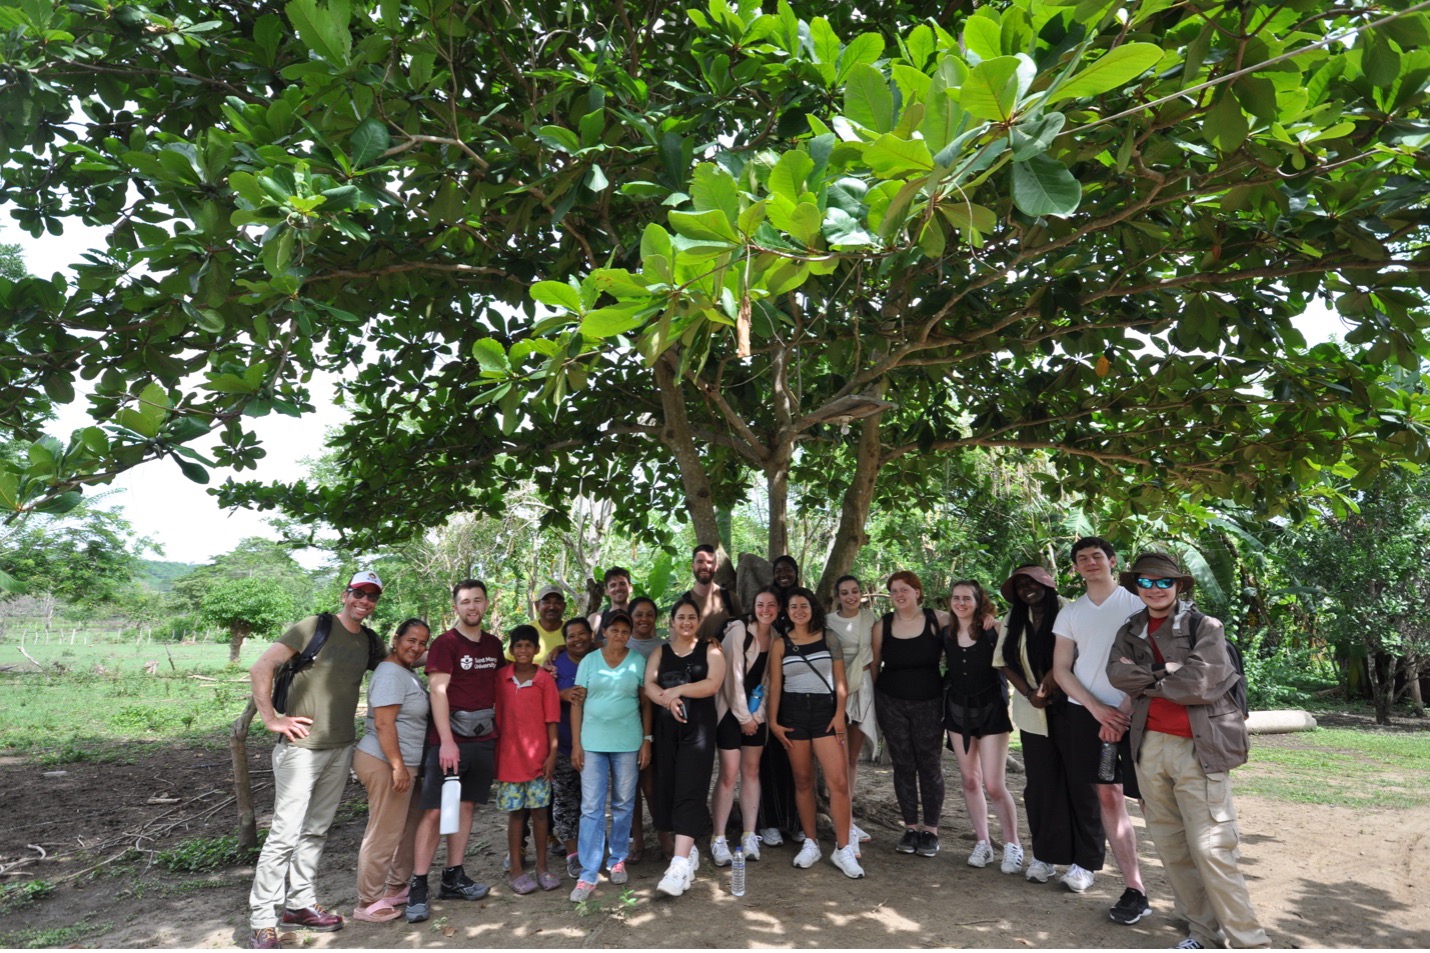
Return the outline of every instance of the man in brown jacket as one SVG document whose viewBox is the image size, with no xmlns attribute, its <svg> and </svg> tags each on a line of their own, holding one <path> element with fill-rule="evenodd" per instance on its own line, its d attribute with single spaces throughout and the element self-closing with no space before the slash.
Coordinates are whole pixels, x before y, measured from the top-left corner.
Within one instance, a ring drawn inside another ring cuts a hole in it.
<svg viewBox="0 0 1430 953">
<path fill-rule="evenodd" d="M 1190 601 L 1179 603 L 1179 596 L 1191 590 L 1193 582 L 1173 557 L 1160 553 L 1143 553 L 1121 577 L 1121 584 L 1140 597 L 1146 609 L 1133 614 L 1117 633 L 1106 670 L 1111 683 L 1132 698 L 1131 743 L 1146 824 L 1173 890 L 1177 914 L 1187 921 L 1191 930 L 1178 949 L 1270 947 L 1270 942 L 1258 922 L 1236 857 L 1239 839 L 1228 772 L 1247 761 L 1248 735 L 1241 709 L 1229 693 L 1241 677 L 1231 659 L 1221 621 L 1197 613 Z"/>
</svg>

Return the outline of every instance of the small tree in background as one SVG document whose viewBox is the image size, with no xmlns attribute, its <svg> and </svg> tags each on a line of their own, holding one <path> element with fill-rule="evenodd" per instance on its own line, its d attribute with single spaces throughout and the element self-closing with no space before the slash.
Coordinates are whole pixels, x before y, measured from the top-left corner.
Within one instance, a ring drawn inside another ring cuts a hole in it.
<svg viewBox="0 0 1430 953">
<path fill-rule="evenodd" d="M 242 644 L 247 637 L 275 632 L 292 621 L 298 609 L 291 596 L 268 580 L 258 577 L 247 577 L 219 581 L 202 595 L 199 611 L 201 618 L 207 623 L 228 628 L 230 635 L 230 663 L 236 664 L 239 660 Z"/>
</svg>

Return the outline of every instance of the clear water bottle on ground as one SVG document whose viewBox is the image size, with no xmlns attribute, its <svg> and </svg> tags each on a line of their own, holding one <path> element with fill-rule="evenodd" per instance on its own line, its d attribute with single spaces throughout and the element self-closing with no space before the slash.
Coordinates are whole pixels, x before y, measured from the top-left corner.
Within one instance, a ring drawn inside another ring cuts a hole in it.
<svg viewBox="0 0 1430 953">
<path fill-rule="evenodd" d="M 737 848 L 733 851 L 731 865 L 731 884 L 732 896 L 741 897 L 745 895 L 746 885 L 746 862 L 742 848 Z"/>
</svg>

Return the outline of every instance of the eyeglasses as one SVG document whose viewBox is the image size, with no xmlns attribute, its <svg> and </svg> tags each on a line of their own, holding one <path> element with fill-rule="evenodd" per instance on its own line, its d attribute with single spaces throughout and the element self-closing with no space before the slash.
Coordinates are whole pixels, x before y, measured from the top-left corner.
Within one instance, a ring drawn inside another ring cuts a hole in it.
<svg viewBox="0 0 1430 953">
<path fill-rule="evenodd" d="M 1173 588 L 1178 581 L 1174 578 L 1159 578 L 1155 579 L 1138 576 L 1135 581 L 1138 587 L 1145 590 L 1154 588 L 1164 590 Z"/>
<path fill-rule="evenodd" d="M 375 603 L 381 598 L 381 591 L 374 591 L 366 589 L 347 589 L 348 593 L 354 597 L 363 599 Z"/>
</svg>

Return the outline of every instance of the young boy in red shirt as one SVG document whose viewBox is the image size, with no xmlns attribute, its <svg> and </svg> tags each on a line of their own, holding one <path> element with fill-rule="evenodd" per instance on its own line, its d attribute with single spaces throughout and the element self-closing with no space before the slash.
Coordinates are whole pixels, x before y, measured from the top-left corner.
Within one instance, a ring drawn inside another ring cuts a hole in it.
<svg viewBox="0 0 1430 953">
<path fill-rule="evenodd" d="M 508 648 L 514 661 L 499 672 L 496 702 L 496 718 L 498 729 L 496 794 L 499 809 L 508 813 L 508 837 L 511 862 L 508 883 L 517 894 L 529 894 L 537 889 L 552 890 L 562 885 L 560 877 L 547 872 L 547 852 L 543 849 L 536 850 L 536 876 L 523 871 L 522 831 L 529 819 L 535 844 L 546 845 L 549 824 L 547 808 L 551 800 L 551 784 L 558 750 L 557 733 L 560 716 L 559 692 L 552 676 L 534 663 L 540 648 L 540 636 L 533 625 L 521 625 L 511 631 Z"/>
</svg>

